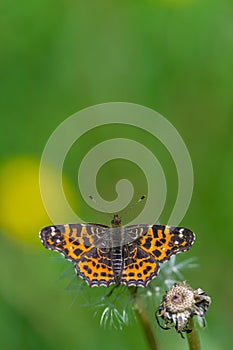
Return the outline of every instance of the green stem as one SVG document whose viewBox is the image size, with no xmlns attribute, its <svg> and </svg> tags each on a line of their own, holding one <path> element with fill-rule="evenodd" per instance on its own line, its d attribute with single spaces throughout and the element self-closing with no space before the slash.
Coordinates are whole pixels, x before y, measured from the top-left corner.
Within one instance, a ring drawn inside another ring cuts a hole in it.
<svg viewBox="0 0 233 350">
<path fill-rule="evenodd" d="M 193 318 L 191 318 L 189 322 L 189 327 L 192 331 L 189 333 L 187 333 L 187 338 L 190 350 L 200 350 L 200 343 L 198 335 L 194 322 Z"/>
<path fill-rule="evenodd" d="M 130 287 L 129 289 L 134 299 L 134 304 L 135 312 L 139 321 L 140 322 L 149 345 L 151 350 L 159 350 L 156 339 L 154 334 L 154 330 L 151 325 L 151 321 L 145 308 L 138 295 L 137 291 L 137 287 Z"/>
</svg>

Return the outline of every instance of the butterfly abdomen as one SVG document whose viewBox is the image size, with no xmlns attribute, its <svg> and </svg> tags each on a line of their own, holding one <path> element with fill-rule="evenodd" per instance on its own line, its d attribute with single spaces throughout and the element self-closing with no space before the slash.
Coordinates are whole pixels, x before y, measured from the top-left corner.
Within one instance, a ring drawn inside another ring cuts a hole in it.
<svg viewBox="0 0 233 350">
<path fill-rule="evenodd" d="M 115 281 L 118 285 L 119 284 L 121 280 L 121 276 L 123 265 L 122 247 L 115 247 L 111 248 L 111 258 L 112 268 L 114 275 Z"/>
</svg>

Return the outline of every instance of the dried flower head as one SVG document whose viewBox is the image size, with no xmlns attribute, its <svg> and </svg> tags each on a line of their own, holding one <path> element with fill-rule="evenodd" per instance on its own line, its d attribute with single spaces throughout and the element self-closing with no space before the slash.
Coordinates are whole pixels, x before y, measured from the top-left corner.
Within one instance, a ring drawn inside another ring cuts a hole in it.
<svg viewBox="0 0 233 350">
<path fill-rule="evenodd" d="M 194 290 L 184 282 L 180 283 L 175 283 L 173 287 L 169 290 L 165 294 L 161 303 L 156 311 L 156 318 L 161 328 L 165 329 L 169 329 L 175 327 L 176 331 L 182 335 L 182 332 L 191 332 L 188 325 L 191 318 L 195 315 L 199 316 L 202 320 L 205 327 L 205 321 L 204 317 L 206 313 L 211 302 L 211 298 L 201 289 Z M 165 325 L 163 327 L 159 322 L 158 316 L 163 319 Z"/>
</svg>

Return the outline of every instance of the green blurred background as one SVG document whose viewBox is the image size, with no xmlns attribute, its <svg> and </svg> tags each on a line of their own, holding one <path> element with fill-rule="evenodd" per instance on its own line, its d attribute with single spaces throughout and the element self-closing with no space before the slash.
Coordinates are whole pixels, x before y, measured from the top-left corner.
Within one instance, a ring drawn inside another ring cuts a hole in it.
<svg viewBox="0 0 233 350">
<path fill-rule="evenodd" d="M 195 288 L 201 287 L 212 297 L 213 303 L 207 316 L 208 328 L 199 332 L 204 349 L 231 349 L 230 332 L 233 284 L 232 279 L 232 234 L 231 229 L 233 178 L 232 116 L 233 108 L 233 44 L 232 1 L 202 0 L 66 1 L 59 0 L 35 1 L 24 0 L 19 2 L 3 0 L 0 4 L 0 98 L 1 118 L 0 221 L 1 229 L 0 262 L 1 279 L 0 288 L 0 348 L 5 349 L 103 349 L 147 349 L 147 344 L 140 328 L 136 322 L 120 331 L 100 328 L 98 317 L 94 317 L 94 308 L 83 308 L 81 299 L 65 290 L 74 272 L 62 279 L 58 279 L 70 264 L 42 247 L 38 238 L 40 228 L 50 223 L 41 202 L 38 181 L 39 161 L 47 140 L 55 128 L 70 115 L 81 109 L 95 104 L 112 101 L 123 101 L 141 104 L 156 110 L 163 115 L 177 128 L 188 148 L 193 162 L 195 181 L 192 202 L 182 224 L 193 229 L 197 236 L 196 243 L 185 257 L 197 257 L 200 267 L 186 273 L 184 278 Z M 89 209 L 81 199 L 75 184 L 80 145 L 74 145 L 64 165 L 64 180 L 66 191 L 75 210 L 86 220 L 108 223 L 109 217 Z M 116 162 L 98 174 L 100 190 L 105 199 L 114 200 L 114 183 L 121 176 L 121 166 Z M 161 332 L 152 318 L 162 349 L 186 349 L 186 342 L 173 332 Z M 162 147 L 157 145 L 154 150 L 155 154 L 159 153 L 164 170 L 170 184 L 170 198 L 173 203 L 175 196 L 171 161 Z M 146 190 L 141 172 L 133 166 L 124 166 L 124 177 L 129 176 L 135 186 L 135 200 Z M 87 151 L 94 144 L 112 136 L 110 129 L 101 128 L 93 134 L 86 135 L 81 144 Z M 56 173 L 48 169 L 48 187 L 56 177 Z M 135 139 L 143 142 L 147 136 L 135 134 Z M 117 131 L 121 135 L 127 135 L 128 131 L 123 127 Z M 134 137 L 134 131 L 129 131 L 130 137 Z M 140 208 L 130 215 L 135 215 Z"/>
</svg>

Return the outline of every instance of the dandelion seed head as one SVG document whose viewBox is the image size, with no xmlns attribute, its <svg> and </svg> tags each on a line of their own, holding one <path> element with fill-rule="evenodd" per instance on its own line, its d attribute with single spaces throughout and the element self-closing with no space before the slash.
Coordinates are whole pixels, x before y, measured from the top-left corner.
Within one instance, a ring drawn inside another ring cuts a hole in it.
<svg viewBox="0 0 233 350">
<path fill-rule="evenodd" d="M 165 323 L 165 327 L 161 326 L 162 328 L 167 329 L 174 326 L 178 333 L 190 331 L 188 327 L 189 320 L 194 316 L 198 316 L 202 320 L 202 324 L 205 325 L 204 317 L 207 312 L 208 308 L 211 303 L 211 298 L 201 289 L 194 290 L 184 282 L 180 283 L 175 283 L 171 289 L 167 291 L 163 298 L 162 302 L 156 311 L 156 318 L 161 317 Z"/>
</svg>

